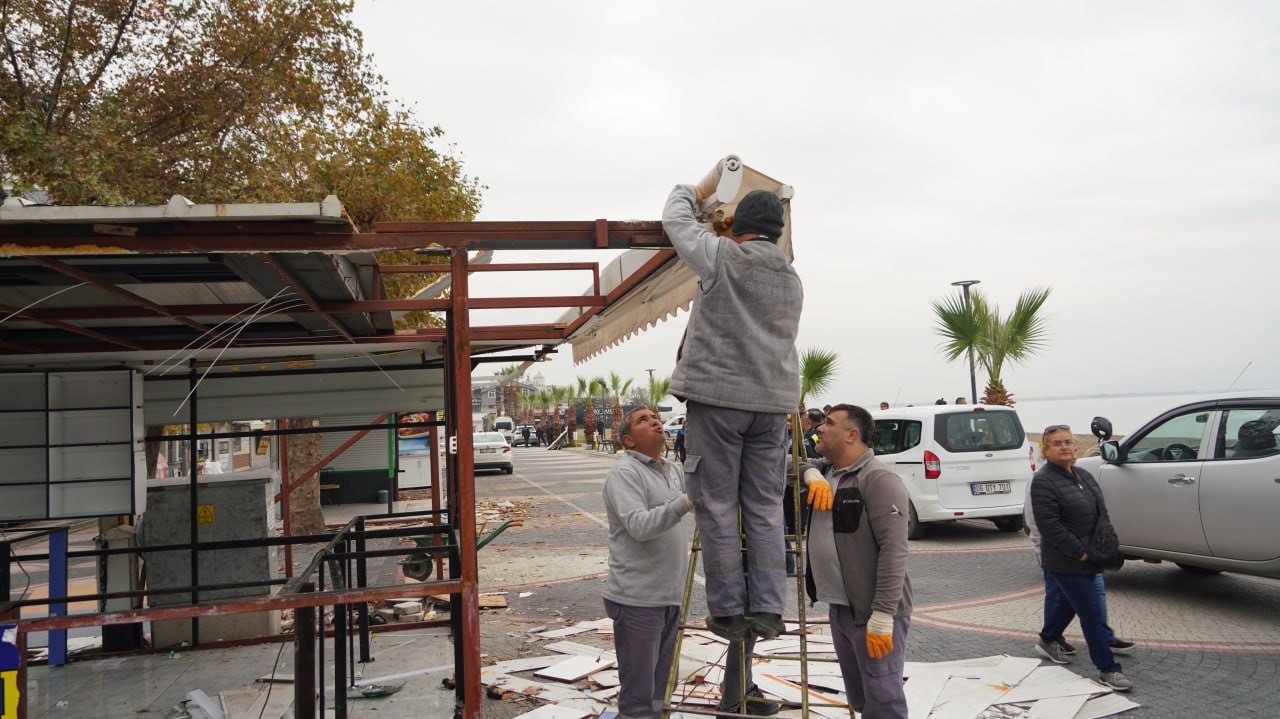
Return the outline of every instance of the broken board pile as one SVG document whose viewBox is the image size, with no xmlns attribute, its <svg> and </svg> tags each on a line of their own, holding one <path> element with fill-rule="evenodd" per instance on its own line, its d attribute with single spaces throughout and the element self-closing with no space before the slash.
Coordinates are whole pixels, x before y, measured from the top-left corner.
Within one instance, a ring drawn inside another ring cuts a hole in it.
<svg viewBox="0 0 1280 719">
<path fill-rule="evenodd" d="M 912 719 L 1099 719 L 1125 712 L 1140 706 L 1105 687 L 1058 665 L 1044 665 L 1036 658 L 1001 656 L 932 663 L 907 662 L 905 670 L 909 712 Z M 551 631 L 531 633 L 533 640 L 557 640 L 542 647 L 555 653 L 500 662 L 483 668 L 482 680 L 494 698 L 512 691 L 547 703 L 516 719 L 584 719 L 607 715 L 619 689 L 614 652 L 563 638 L 593 631 L 595 636 L 612 634 L 611 620 L 601 619 Z M 825 626 L 811 626 L 806 637 L 806 686 L 801 677 L 799 625 L 788 624 L 789 633 L 755 646 L 754 680 L 767 698 L 787 706 L 778 717 L 802 717 L 801 701 L 808 701 L 808 716 L 826 719 L 844 719 L 849 716 L 838 664 L 834 660 L 834 649 Z M 672 705 L 699 711 L 683 715 L 687 719 L 703 716 L 719 702 L 728 642 L 709 632 L 687 629 L 682 640 L 678 683 L 672 697 Z"/>
</svg>

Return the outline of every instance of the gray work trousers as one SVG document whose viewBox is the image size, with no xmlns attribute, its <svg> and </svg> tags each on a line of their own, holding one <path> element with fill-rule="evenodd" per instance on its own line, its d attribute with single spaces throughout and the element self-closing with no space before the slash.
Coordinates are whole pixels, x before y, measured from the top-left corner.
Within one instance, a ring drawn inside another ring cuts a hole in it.
<svg viewBox="0 0 1280 719">
<path fill-rule="evenodd" d="M 752 635 L 742 642 L 729 641 L 723 678 L 721 685 L 721 699 L 718 705 L 719 710 L 740 713 L 747 713 L 742 708 L 742 696 L 756 687 L 753 676 L 751 655 L 754 651 L 756 638 Z"/>
<path fill-rule="evenodd" d="M 866 625 L 855 625 L 852 609 L 846 605 L 830 604 L 829 611 L 833 641 L 851 709 L 859 713 L 859 719 L 908 719 L 908 710 L 903 681 L 906 642 L 911 617 L 895 617 L 893 633 L 893 650 L 882 659 L 874 659 L 869 656 L 866 644 Z"/>
<path fill-rule="evenodd" d="M 706 581 L 706 600 L 710 616 L 724 617 L 743 615 L 748 607 L 753 611 L 782 615 L 785 604 L 786 569 L 782 503 L 786 477 L 786 414 L 737 410 L 688 401 L 686 419 L 686 488 L 695 508 Z M 744 573 L 738 523 L 740 510 L 745 541 L 750 594 Z"/>
<path fill-rule="evenodd" d="M 619 719 L 659 719 L 672 664 L 680 610 L 679 606 L 643 607 L 623 605 L 604 598 L 607 616 L 613 621 L 615 652 L 618 662 L 620 689 L 618 696 Z"/>
</svg>

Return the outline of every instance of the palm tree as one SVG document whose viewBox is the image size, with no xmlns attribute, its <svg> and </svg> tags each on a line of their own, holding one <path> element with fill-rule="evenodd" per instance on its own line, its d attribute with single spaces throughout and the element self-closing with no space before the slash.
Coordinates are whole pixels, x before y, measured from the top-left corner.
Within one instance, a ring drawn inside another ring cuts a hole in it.
<svg viewBox="0 0 1280 719">
<path fill-rule="evenodd" d="M 595 447 L 594 435 L 596 427 L 594 412 L 593 396 L 597 388 L 595 378 L 589 379 L 578 375 L 576 379 L 576 392 L 584 401 L 584 442 L 590 447 Z"/>
<path fill-rule="evenodd" d="M 576 446 L 575 438 L 576 428 L 576 403 L 580 396 L 577 385 L 571 383 L 562 388 L 567 406 L 565 421 L 567 431 L 566 440 L 566 445 L 570 447 Z"/>
<path fill-rule="evenodd" d="M 798 411 L 790 420 L 792 437 L 801 437 L 802 429 L 799 417 L 806 411 L 807 397 L 812 394 L 820 393 L 829 388 L 833 381 L 837 366 L 837 353 L 822 348 L 812 347 L 802 351 L 800 357 L 800 376 L 801 390 Z M 800 463 L 804 457 L 803 442 L 792 441 L 792 469 L 794 477 L 798 477 Z"/>
<path fill-rule="evenodd" d="M 1006 360 L 1017 362 L 1023 360 L 1044 348 L 1047 332 L 1043 318 L 1039 313 L 1051 293 L 1051 288 L 1034 288 L 1023 293 L 1008 316 L 1002 318 L 998 307 L 988 302 L 977 290 L 970 293 L 970 301 L 966 304 L 962 292 L 931 305 L 937 319 L 936 332 L 946 340 L 940 346 L 948 362 L 972 354 L 974 361 L 988 373 L 988 381 L 985 387 L 982 403 L 1012 406 L 1015 402 L 1001 381 L 1001 371 Z"/>
<path fill-rule="evenodd" d="M 520 377 L 517 365 L 508 365 L 494 371 L 494 375 L 497 380 L 497 408 L 499 416 L 512 416 L 516 415 L 518 389 Z"/>
<path fill-rule="evenodd" d="M 567 388 L 563 386 L 551 386 L 549 389 L 552 399 L 552 403 L 554 408 L 552 415 L 552 440 L 559 436 L 562 430 L 561 413 L 561 406 L 564 402 L 567 396 Z"/>
<path fill-rule="evenodd" d="M 629 391 L 634 379 L 627 379 L 624 383 L 618 372 L 611 372 L 609 378 L 609 389 L 613 395 L 612 424 L 612 431 L 611 438 L 621 447 L 619 432 L 622 420 L 622 398 Z"/>
<path fill-rule="evenodd" d="M 542 421 L 544 427 L 550 427 L 550 408 L 552 401 L 550 392 L 546 390 L 540 390 L 534 394 L 534 401 L 536 405 L 542 412 Z"/>
<path fill-rule="evenodd" d="M 832 384 L 837 367 L 837 355 L 832 351 L 816 347 L 804 349 L 800 357 L 800 371 L 801 389 L 799 407 L 800 412 L 805 411 L 807 397 L 811 394 L 823 392 Z"/>
<path fill-rule="evenodd" d="M 661 400 L 669 393 L 671 382 L 671 377 L 659 378 L 655 378 L 650 374 L 648 390 L 648 397 L 652 411 L 660 416 L 661 414 L 659 407 Z"/>
</svg>

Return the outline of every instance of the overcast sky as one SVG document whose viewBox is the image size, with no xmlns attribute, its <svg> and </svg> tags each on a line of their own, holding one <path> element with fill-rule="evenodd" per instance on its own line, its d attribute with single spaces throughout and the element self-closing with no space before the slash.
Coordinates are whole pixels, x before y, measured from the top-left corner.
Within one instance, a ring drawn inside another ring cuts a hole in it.
<svg viewBox="0 0 1280 719">
<path fill-rule="evenodd" d="M 1004 383 L 1019 398 L 1135 392 L 1217 391 L 1226 388 L 1249 366 L 1234 388 L 1280 389 L 1280 305 L 1276 291 L 1280 233 L 1280 2 L 1144 2 L 629 2 L 357 0 L 355 19 L 393 96 L 411 104 L 422 123 L 441 126 L 469 174 L 484 183 L 482 220 L 656 220 L 673 184 L 697 182 L 726 153 L 795 188 L 792 210 L 795 264 L 807 290 L 799 346 L 833 349 L 842 358 L 835 387 L 809 402 L 916 402 L 968 394 L 968 365 L 944 362 L 929 303 L 955 291 L 949 283 L 968 278 L 1007 312 L 1024 289 L 1048 285 L 1049 348 L 1021 365 L 1005 366 Z M 616 371 L 643 383 L 648 367 L 669 376 L 686 314 L 588 362 L 574 366 L 568 349 L 538 369 L 554 384 Z M 521 272 L 473 276 L 473 296 L 579 293 L 590 283 L 586 274 L 561 274 L 532 287 Z M 476 314 L 478 324 L 552 320 L 559 312 Z M 602 255 L 549 254 L 547 261 L 603 260 Z M 530 260 L 530 253 L 500 253 L 496 262 Z"/>
</svg>

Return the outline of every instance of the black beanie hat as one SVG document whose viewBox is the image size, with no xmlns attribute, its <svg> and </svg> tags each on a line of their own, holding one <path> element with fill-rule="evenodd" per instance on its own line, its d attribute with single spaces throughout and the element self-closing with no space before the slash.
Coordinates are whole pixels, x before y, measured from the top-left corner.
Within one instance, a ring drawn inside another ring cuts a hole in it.
<svg viewBox="0 0 1280 719">
<path fill-rule="evenodd" d="M 731 232 L 735 236 L 751 233 L 757 233 L 776 241 L 780 236 L 784 225 L 782 204 L 774 193 L 764 190 L 756 190 L 747 194 L 738 204 L 732 221 Z"/>
</svg>

